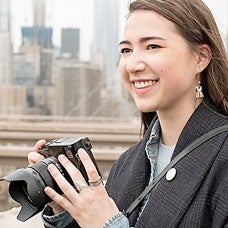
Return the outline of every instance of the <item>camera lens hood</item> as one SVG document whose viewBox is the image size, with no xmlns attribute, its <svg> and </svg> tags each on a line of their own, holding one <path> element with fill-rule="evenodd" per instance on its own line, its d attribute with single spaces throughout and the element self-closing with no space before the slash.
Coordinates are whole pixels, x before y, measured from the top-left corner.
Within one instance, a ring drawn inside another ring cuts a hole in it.
<svg viewBox="0 0 228 228">
<path fill-rule="evenodd" d="M 12 173 L 2 178 L 2 180 L 4 180 L 10 182 L 9 189 L 9 193 L 12 198 L 16 201 L 21 204 L 22 207 L 17 217 L 17 219 L 21 221 L 25 221 L 34 215 L 38 213 L 43 209 L 45 204 L 46 204 L 47 198 L 43 190 L 45 186 L 40 178 L 37 178 L 37 174 L 34 170 L 30 169 L 26 168 L 28 169 L 19 169 Z M 35 174 L 36 178 L 33 178 Z"/>
</svg>

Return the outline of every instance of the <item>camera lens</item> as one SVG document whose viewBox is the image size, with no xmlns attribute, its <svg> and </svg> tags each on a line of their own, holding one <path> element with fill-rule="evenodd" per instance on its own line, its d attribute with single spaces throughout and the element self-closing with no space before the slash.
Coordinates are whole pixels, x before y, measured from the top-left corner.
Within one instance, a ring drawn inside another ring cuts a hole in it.
<svg viewBox="0 0 228 228">
<path fill-rule="evenodd" d="M 19 169 L 5 177 L 3 179 L 10 182 L 9 189 L 9 193 L 14 200 L 21 204 L 22 208 L 17 217 L 20 221 L 25 221 L 42 210 L 47 203 L 52 200 L 44 193 L 44 189 L 46 186 L 50 186 L 58 192 L 61 193 L 61 191 L 47 169 L 48 164 L 54 164 L 59 170 L 63 175 L 63 170 L 58 162 L 57 158 L 53 157 L 50 157 L 42 161 L 29 166 L 25 169 Z"/>
</svg>

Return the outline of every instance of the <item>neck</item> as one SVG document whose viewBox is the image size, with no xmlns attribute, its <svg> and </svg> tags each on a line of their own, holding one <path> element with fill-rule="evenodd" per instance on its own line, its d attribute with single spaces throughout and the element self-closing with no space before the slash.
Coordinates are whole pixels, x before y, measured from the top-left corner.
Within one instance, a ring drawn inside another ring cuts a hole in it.
<svg viewBox="0 0 228 228">
<path fill-rule="evenodd" d="M 161 139 L 163 144 L 169 146 L 175 145 L 176 144 L 181 133 L 184 127 L 191 116 L 197 107 L 198 107 L 202 100 L 198 100 L 193 104 L 189 104 L 187 101 L 181 108 L 179 107 L 175 112 L 174 110 L 170 111 L 157 111 L 158 116 L 161 127 Z"/>
</svg>

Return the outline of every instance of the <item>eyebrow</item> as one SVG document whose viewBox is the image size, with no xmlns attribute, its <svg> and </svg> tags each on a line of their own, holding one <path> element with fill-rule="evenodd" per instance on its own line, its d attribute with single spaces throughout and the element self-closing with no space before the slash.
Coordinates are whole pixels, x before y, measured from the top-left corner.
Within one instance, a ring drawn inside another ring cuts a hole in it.
<svg viewBox="0 0 228 228">
<path fill-rule="evenodd" d="M 160 40 L 164 40 L 166 39 L 156 36 L 149 36 L 147 37 L 143 37 L 139 39 L 139 42 L 142 43 L 146 42 L 150 40 L 155 40 L 156 39 Z M 131 43 L 131 42 L 127 40 L 124 40 L 120 42 L 119 45 L 126 44 L 130 45 Z"/>
</svg>

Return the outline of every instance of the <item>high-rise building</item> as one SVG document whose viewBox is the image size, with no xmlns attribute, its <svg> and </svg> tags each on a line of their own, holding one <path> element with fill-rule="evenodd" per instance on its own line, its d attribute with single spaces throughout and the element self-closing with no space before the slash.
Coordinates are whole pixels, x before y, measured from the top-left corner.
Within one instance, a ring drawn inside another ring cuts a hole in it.
<svg viewBox="0 0 228 228">
<path fill-rule="evenodd" d="M 79 54 L 80 40 L 80 30 L 77 28 L 64 28 L 62 29 L 61 46 L 61 54 L 67 54 L 71 56 L 73 58 L 79 58 Z"/>
<path fill-rule="evenodd" d="M 0 114 L 3 115 L 9 115 L 13 114 L 16 115 L 20 115 L 25 114 L 26 110 L 26 88 L 22 86 L 16 85 L 6 85 L 0 84 Z"/>
<path fill-rule="evenodd" d="M 53 29 L 50 27 L 45 27 L 45 0 L 33 0 L 33 7 L 34 23 L 32 27 L 21 27 L 22 37 L 22 45 L 20 49 L 21 52 L 26 54 L 26 58 L 33 62 L 34 68 L 34 77 L 35 82 L 42 84 L 50 81 L 50 76 L 46 75 L 51 72 L 51 67 L 52 61 L 51 63 L 52 53 L 50 58 L 50 49 L 52 49 L 52 39 Z"/>
<path fill-rule="evenodd" d="M 98 107 L 99 108 L 101 104 L 101 97 L 102 85 L 101 72 L 98 67 L 88 63 L 84 62 L 80 62 L 74 59 L 56 59 L 54 62 L 54 71 L 55 79 L 54 77 L 55 89 L 55 93 L 53 103 L 55 104 L 53 108 L 53 115 L 61 115 L 84 116 L 92 116 L 96 115 L 100 116 L 100 113 L 96 113 Z"/>
<path fill-rule="evenodd" d="M 0 84 L 8 84 L 12 82 L 12 45 L 11 41 L 10 24 L 10 1 L 8 0 L 0 0 L 0 51 Z"/>
<path fill-rule="evenodd" d="M 34 22 L 34 27 L 44 27 L 45 25 L 45 14 L 46 12 L 45 7 L 46 9 L 45 4 L 45 0 L 33 0 L 33 6 Z"/>
<path fill-rule="evenodd" d="M 40 55 L 40 74 L 37 81 L 37 84 L 50 85 L 51 83 L 52 77 L 51 79 L 52 74 L 52 70 L 53 56 L 53 50 L 51 49 L 42 49 Z"/>
<path fill-rule="evenodd" d="M 13 49 L 11 41 L 10 24 L 10 0 L 0 0 L 0 105 L 0 115 L 19 114 L 25 114 L 26 100 L 26 94 L 25 87 L 22 86 L 12 85 L 13 81 L 12 73 L 12 69 Z"/>
<path fill-rule="evenodd" d="M 0 71 L 0 84 L 9 84 L 13 82 L 12 75 L 12 48 L 10 32 L 8 31 L 0 31 Z"/>
<path fill-rule="evenodd" d="M 110 89 L 114 95 L 116 91 L 115 89 L 116 83 L 117 78 L 115 76 L 118 63 L 119 59 L 118 47 L 119 31 L 119 5 L 117 0 L 95 0 L 94 7 L 95 7 L 94 18 L 94 30 L 95 32 L 93 41 L 91 47 L 92 51 L 91 55 L 92 57 L 92 61 L 100 66 L 104 73 L 105 77 L 106 88 Z"/>
<path fill-rule="evenodd" d="M 33 5 L 34 23 L 32 27 L 21 27 L 22 37 L 22 47 L 20 48 L 21 52 L 25 53 L 33 62 L 34 68 L 34 73 L 32 74 L 34 77 L 33 82 L 35 82 L 34 86 L 32 91 L 33 93 L 33 97 L 29 96 L 30 103 L 36 105 L 40 97 L 39 94 L 41 93 L 34 93 L 35 90 L 35 85 L 39 85 L 41 89 L 51 84 L 52 67 L 53 51 L 52 37 L 53 33 L 53 28 L 45 26 L 45 4 L 46 4 L 45 0 L 33 0 Z M 38 98 L 34 96 L 38 95 Z M 43 112 L 46 114 L 46 111 Z"/>
<path fill-rule="evenodd" d="M 33 106 L 33 94 L 34 86 L 36 82 L 35 71 L 35 64 L 33 60 L 28 54 L 22 53 L 17 53 L 19 54 L 14 54 L 14 59 L 13 63 L 14 67 L 14 78 L 15 84 L 23 86 L 27 89 L 26 90 L 27 103 L 29 106 Z"/>
<path fill-rule="evenodd" d="M 46 12 L 45 8 L 46 0 L 33 0 L 33 8 L 34 22 L 33 26 L 29 27 L 21 27 L 22 39 L 22 44 L 20 48 L 20 53 L 14 56 L 14 80 L 17 85 L 23 85 L 26 90 L 26 95 L 28 107 L 27 108 L 27 114 L 50 114 L 49 105 L 50 107 L 53 97 L 51 94 L 51 84 L 53 51 L 52 38 L 53 28 L 45 26 L 45 16 Z"/>
<path fill-rule="evenodd" d="M 104 94 L 105 94 L 102 98 L 102 109 L 105 110 L 105 107 L 110 106 L 110 104 L 115 104 L 115 110 L 111 113 L 107 110 L 108 115 L 118 117 L 135 116 L 136 111 L 134 102 L 130 98 L 123 87 L 121 82 L 118 69 L 118 65 L 120 56 L 119 51 L 119 46 L 118 46 L 120 35 L 120 25 L 123 21 L 120 21 L 120 16 L 124 18 L 127 13 L 127 4 L 128 0 L 95 0 L 94 7 L 95 7 L 94 18 L 94 30 L 95 32 L 93 41 L 91 47 L 92 51 L 91 55 L 93 63 L 98 65 L 102 69 L 104 76 Z"/>
<path fill-rule="evenodd" d="M 0 32 L 3 31 L 10 31 L 10 0 L 0 0 Z"/>
<path fill-rule="evenodd" d="M 42 47 L 43 48 L 52 48 L 52 37 L 53 29 L 50 27 L 42 27 L 35 26 L 31 27 L 23 27 L 21 28 L 22 34 L 22 45 L 25 46 L 38 45 Z"/>
</svg>

